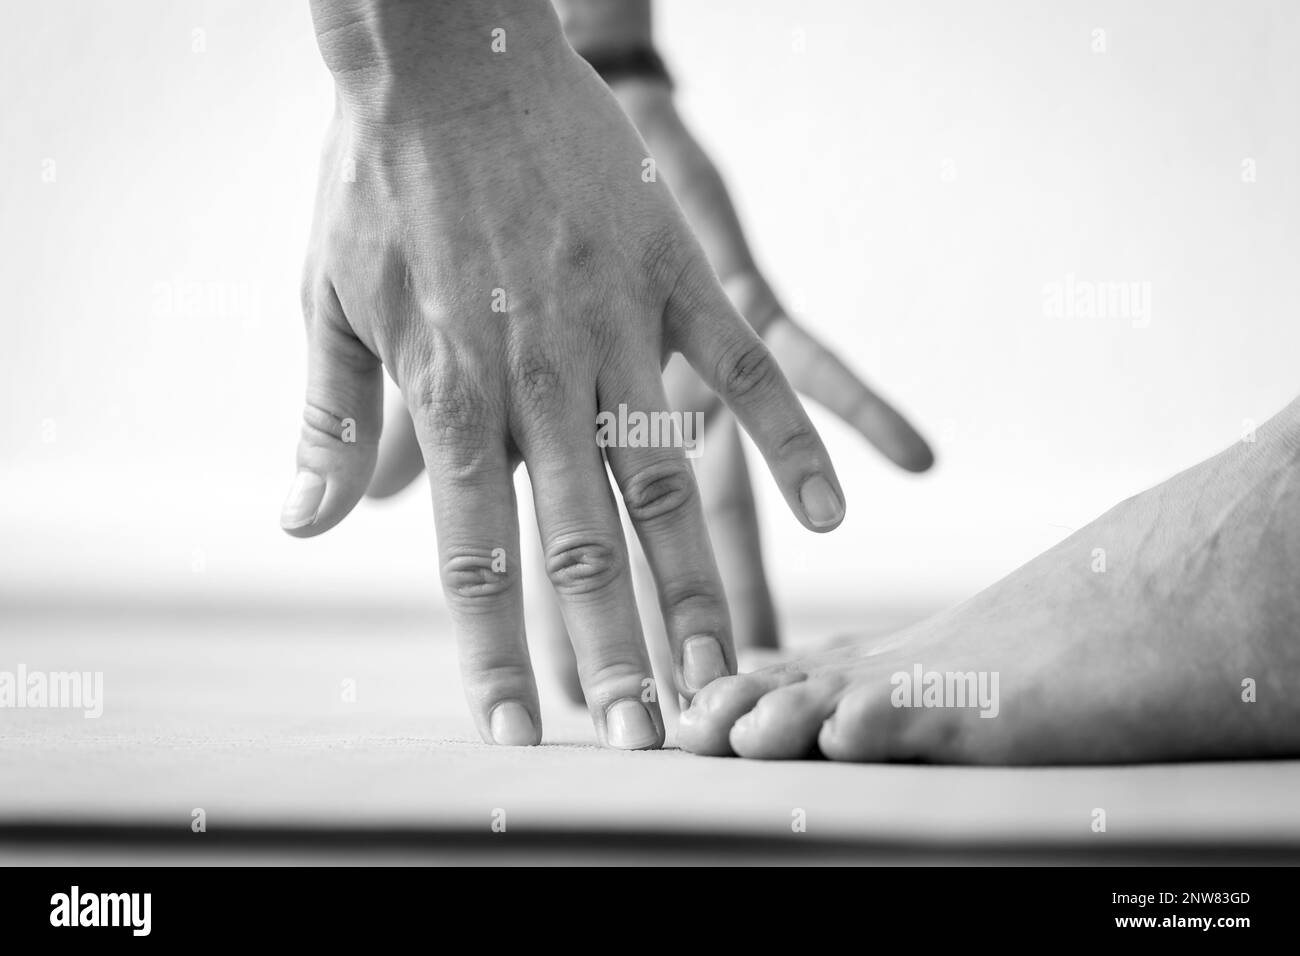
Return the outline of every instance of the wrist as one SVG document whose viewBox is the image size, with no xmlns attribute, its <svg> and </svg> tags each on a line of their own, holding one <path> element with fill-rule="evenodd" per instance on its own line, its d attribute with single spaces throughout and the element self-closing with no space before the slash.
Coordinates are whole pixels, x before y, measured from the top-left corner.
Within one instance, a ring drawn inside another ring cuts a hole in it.
<svg viewBox="0 0 1300 956">
<path fill-rule="evenodd" d="M 575 57 L 547 0 L 489 0 L 472 3 L 431 0 L 404 3 L 397 0 L 312 0 L 312 13 L 321 54 L 334 79 L 340 110 L 358 125 L 380 128 L 464 122 L 512 113 L 540 90 L 555 84 L 564 64 Z"/>
</svg>

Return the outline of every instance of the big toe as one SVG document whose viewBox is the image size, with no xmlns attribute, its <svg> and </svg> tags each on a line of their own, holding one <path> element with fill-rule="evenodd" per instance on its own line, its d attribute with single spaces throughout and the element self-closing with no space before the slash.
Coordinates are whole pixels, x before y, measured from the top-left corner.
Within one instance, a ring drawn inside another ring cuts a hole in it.
<svg viewBox="0 0 1300 956">
<path fill-rule="evenodd" d="M 696 694 L 688 708 L 681 713 L 678 729 L 678 742 L 681 747 L 698 754 L 718 756 L 731 755 L 733 751 L 730 736 L 734 724 L 746 714 L 770 691 L 805 680 L 807 676 L 798 670 L 772 669 L 721 678 L 713 681 Z"/>
</svg>

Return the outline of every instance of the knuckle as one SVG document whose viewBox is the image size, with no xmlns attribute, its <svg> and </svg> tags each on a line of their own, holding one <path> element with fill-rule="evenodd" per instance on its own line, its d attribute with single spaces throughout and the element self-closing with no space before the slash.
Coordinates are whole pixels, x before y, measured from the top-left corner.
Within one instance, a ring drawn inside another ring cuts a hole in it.
<svg viewBox="0 0 1300 956">
<path fill-rule="evenodd" d="M 630 477 L 623 491 L 624 501 L 630 518 L 636 523 L 646 523 L 683 514 L 698 500 L 697 486 L 692 473 L 684 461 L 666 460 L 646 466 Z"/>
<path fill-rule="evenodd" d="M 777 458 L 782 459 L 794 457 L 807 460 L 811 454 L 818 449 L 819 441 L 811 426 L 807 424 L 799 424 L 794 426 L 781 437 L 776 446 L 774 453 Z"/>
<path fill-rule="evenodd" d="M 515 562 L 506 562 L 503 568 L 489 549 L 472 550 L 463 549 L 449 555 L 442 561 L 441 578 L 445 594 L 451 600 L 462 606 L 483 604 L 502 597 L 510 593 L 515 583 L 512 568 Z"/>
<path fill-rule="evenodd" d="M 476 677 L 481 683 L 490 687 L 499 688 L 503 686 L 526 686 L 532 679 L 532 672 L 529 664 L 512 661 L 498 661 L 488 660 L 476 663 L 471 655 L 468 662 L 474 668 Z"/>
<path fill-rule="evenodd" d="M 471 445 L 480 440 L 483 433 L 483 401 L 470 383 L 469 378 L 451 361 L 441 361 L 417 377 L 412 384 L 411 403 L 414 411 L 420 416 L 433 440 L 440 445 L 462 446 Z"/>
<path fill-rule="evenodd" d="M 642 240 L 640 252 L 640 265 L 653 284 L 663 283 L 669 286 L 664 290 L 666 294 L 671 294 L 672 288 L 681 272 L 679 261 L 681 239 L 676 230 L 669 226 L 660 226 L 649 231 Z"/>
<path fill-rule="evenodd" d="M 315 445 L 334 445 L 343 443 L 348 426 L 345 417 L 310 403 L 306 403 L 303 410 L 302 437 L 304 442 Z"/>
<path fill-rule="evenodd" d="M 661 600 L 666 608 L 677 618 L 683 619 L 680 623 L 693 622 L 698 632 L 701 617 L 716 615 L 724 603 L 719 582 L 700 577 L 691 577 L 686 579 L 665 581 L 659 586 Z"/>
<path fill-rule="evenodd" d="M 771 388 L 781 379 L 781 372 L 771 353 L 761 341 L 755 340 L 724 357 L 718 372 L 718 378 L 724 394 L 734 399 L 743 399 Z"/>
<path fill-rule="evenodd" d="M 659 692 L 649 667 L 633 652 L 626 648 L 610 648 L 597 654 L 593 660 L 583 662 L 582 673 L 586 696 L 590 705 L 603 710 L 620 699 L 642 696 L 648 688 L 655 687 L 654 698 L 658 699 Z"/>
<path fill-rule="evenodd" d="M 558 362 L 543 350 L 536 348 L 518 350 L 511 360 L 511 383 L 513 393 L 524 407 L 537 412 L 556 408 L 564 392 L 565 380 Z"/>
<path fill-rule="evenodd" d="M 469 650 L 460 652 L 464 655 L 467 692 L 483 706 L 489 707 L 505 698 L 529 697 L 533 678 L 531 667 L 524 663 L 505 661 L 478 655 Z M 461 647 L 472 648 L 473 644 L 465 643 Z"/>
<path fill-rule="evenodd" d="M 587 594 L 601 591 L 611 586 L 623 572 L 626 563 L 622 549 L 609 539 L 592 536 L 570 541 L 552 542 L 547 545 L 545 558 L 547 575 L 557 593 L 569 595 Z"/>
</svg>

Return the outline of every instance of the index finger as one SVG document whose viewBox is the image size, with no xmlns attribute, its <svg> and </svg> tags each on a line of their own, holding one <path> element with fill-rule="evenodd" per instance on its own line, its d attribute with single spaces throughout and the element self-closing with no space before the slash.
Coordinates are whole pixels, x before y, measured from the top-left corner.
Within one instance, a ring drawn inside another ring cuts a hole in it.
<svg viewBox="0 0 1300 956">
<path fill-rule="evenodd" d="M 754 441 L 793 512 L 811 531 L 826 532 L 840 525 L 845 515 L 844 497 L 824 443 L 771 352 L 751 326 L 736 311 L 701 256 L 687 266 L 665 308 L 665 325 L 669 341 L 728 405 Z"/>
</svg>

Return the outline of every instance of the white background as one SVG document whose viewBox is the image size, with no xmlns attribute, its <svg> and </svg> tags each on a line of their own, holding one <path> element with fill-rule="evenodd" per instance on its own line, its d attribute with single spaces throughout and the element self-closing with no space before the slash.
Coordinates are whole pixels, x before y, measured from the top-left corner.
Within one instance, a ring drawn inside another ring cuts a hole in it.
<svg viewBox="0 0 1300 956">
<path fill-rule="evenodd" d="M 1300 5 L 1292 3 L 712 2 L 662 3 L 657 28 L 688 118 L 727 176 L 761 261 L 793 310 L 912 415 L 938 445 L 939 468 L 924 479 L 897 474 L 847 429 L 818 412 L 850 499 L 848 522 L 830 537 L 803 532 L 760 471 L 768 561 L 785 608 L 958 599 L 1035 554 L 1113 503 L 1238 438 L 1246 419 L 1264 420 L 1297 393 L 1300 334 L 1294 295 L 1300 251 L 1297 118 L 1300 114 Z M 304 381 L 304 345 L 297 296 L 320 140 L 333 100 L 303 2 L 7 3 L 0 43 L 0 289 L 0 600 L 438 603 L 430 508 L 423 487 L 384 507 L 364 505 L 335 532 L 306 543 L 278 531 L 279 503 L 291 477 Z M 1042 287 L 1066 278 L 1151 283 L 1152 322 L 1048 318 Z M 197 290 L 211 299 L 168 304 L 166 292 Z M 1242 182 L 1243 159 L 1256 161 L 1257 182 Z M 1092 51 L 1098 27 L 1108 49 Z"/>
</svg>

